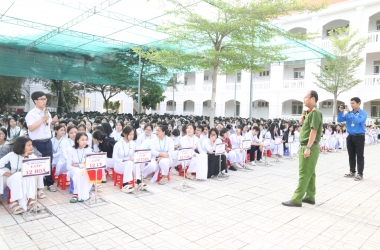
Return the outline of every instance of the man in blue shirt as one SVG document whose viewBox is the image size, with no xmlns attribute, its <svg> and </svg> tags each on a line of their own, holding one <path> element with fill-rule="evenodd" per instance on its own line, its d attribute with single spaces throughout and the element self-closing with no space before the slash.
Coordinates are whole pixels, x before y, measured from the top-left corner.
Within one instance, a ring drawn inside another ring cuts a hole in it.
<svg viewBox="0 0 380 250">
<path fill-rule="evenodd" d="M 338 122 L 346 122 L 347 131 L 349 135 L 348 134 L 347 141 L 347 149 L 349 157 L 350 173 L 344 175 L 344 177 L 350 178 L 354 178 L 355 181 L 359 181 L 363 179 L 364 161 L 365 132 L 365 128 L 367 116 L 366 112 L 360 108 L 361 100 L 357 97 L 352 98 L 350 103 L 353 110 L 351 112 L 346 104 L 345 109 L 341 106 L 339 107 Z M 356 162 L 357 164 L 357 174 L 355 177 L 356 169 Z M 345 110 L 348 113 L 344 113 Z"/>
</svg>

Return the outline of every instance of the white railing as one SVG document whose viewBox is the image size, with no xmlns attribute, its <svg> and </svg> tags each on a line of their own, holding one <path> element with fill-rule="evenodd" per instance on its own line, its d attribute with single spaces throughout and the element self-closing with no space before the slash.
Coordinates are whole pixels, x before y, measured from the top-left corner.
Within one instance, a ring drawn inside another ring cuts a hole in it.
<svg viewBox="0 0 380 250">
<path fill-rule="evenodd" d="M 365 75 L 364 85 L 367 86 L 380 86 L 380 75 L 367 75 L 366 77 Z"/>
<path fill-rule="evenodd" d="M 182 115 L 194 115 L 194 111 L 184 111 L 183 110 Z"/>
<path fill-rule="evenodd" d="M 210 92 L 212 89 L 212 85 L 204 85 L 203 87 L 203 91 L 206 92 Z"/>
<path fill-rule="evenodd" d="M 266 89 L 270 89 L 270 82 L 253 82 L 253 89 L 257 90 Z"/>
<path fill-rule="evenodd" d="M 195 92 L 195 86 L 184 86 L 183 89 L 184 92 Z"/>
<path fill-rule="evenodd" d="M 331 48 L 331 43 L 330 39 L 322 39 L 321 44 L 322 49 L 326 50 L 330 50 Z"/>
<path fill-rule="evenodd" d="M 283 88 L 286 89 L 303 89 L 305 87 L 304 80 L 284 80 L 283 83 Z"/>
<path fill-rule="evenodd" d="M 369 41 L 371 43 L 373 43 L 380 42 L 380 32 L 378 31 L 374 32 L 372 32 L 368 33 Z"/>
<path fill-rule="evenodd" d="M 234 91 L 235 89 L 235 84 L 226 84 L 225 86 L 225 90 L 228 91 Z M 241 90 L 241 84 L 236 84 L 236 90 L 239 91 Z"/>
</svg>

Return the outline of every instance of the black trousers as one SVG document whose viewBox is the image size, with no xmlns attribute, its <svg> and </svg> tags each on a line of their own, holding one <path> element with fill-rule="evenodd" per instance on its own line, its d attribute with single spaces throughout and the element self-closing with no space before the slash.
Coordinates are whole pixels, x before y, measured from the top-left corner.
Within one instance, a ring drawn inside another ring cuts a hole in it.
<svg viewBox="0 0 380 250">
<path fill-rule="evenodd" d="M 32 141 L 33 146 L 37 148 L 37 149 L 42 155 L 42 157 L 50 157 L 51 161 L 53 157 L 52 143 L 51 140 L 47 140 L 46 142 Z M 45 185 L 50 186 L 54 184 L 54 179 L 53 181 L 51 167 L 50 165 L 50 175 L 46 176 L 45 177 Z"/>
<path fill-rule="evenodd" d="M 219 174 L 219 168 L 220 156 L 216 156 L 213 154 L 208 154 L 208 169 L 207 178 L 210 178 L 211 176 L 215 176 Z M 221 171 L 225 170 L 226 168 L 226 157 L 225 155 L 221 155 Z"/>
<path fill-rule="evenodd" d="M 356 173 L 356 164 L 357 166 L 357 173 L 361 175 L 363 175 L 364 165 L 364 156 L 365 136 L 363 135 L 357 136 L 349 135 L 346 140 L 347 144 L 347 149 L 349 157 L 350 172 L 355 173 Z"/>
<path fill-rule="evenodd" d="M 259 161 L 261 159 L 262 155 L 262 151 L 260 151 L 260 147 L 258 146 L 251 145 L 251 149 L 246 152 L 249 152 L 250 156 L 250 161 L 254 161 L 255 159 L 255 151 L 257 151 L 257 160 Z"/>
</svg>

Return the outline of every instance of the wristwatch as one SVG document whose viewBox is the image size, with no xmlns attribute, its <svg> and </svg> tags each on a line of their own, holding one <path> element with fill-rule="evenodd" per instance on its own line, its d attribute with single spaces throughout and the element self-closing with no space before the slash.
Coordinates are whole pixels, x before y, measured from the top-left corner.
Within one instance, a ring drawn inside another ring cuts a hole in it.
<svg viewBox="0 0 380 250">
<path fill-rule="evenodd" d="M 310 146 L 306 146 L 307 150 L 308 149 L 312 148 Z"/>
</svg>

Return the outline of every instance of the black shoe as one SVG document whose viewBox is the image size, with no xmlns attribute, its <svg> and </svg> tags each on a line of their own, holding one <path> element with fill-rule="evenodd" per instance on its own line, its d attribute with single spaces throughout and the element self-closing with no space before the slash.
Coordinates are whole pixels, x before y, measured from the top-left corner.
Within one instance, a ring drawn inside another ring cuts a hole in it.
<svg viewBox="0 0 380 250">
<path fill-rule="evenodd" d="M 100 183 L 107 183 L 107 181 L 103 181 Z"/>
<path fill-rule="evenodd" d="M 292 207 L 302 207 L 302 204 L 297 204 L 290 200 L 289 201 L 283 202 L 282 201 L 282 205 Z"/>
<path fill-rule="evenodd" d="M 229 170 L 233 171 L 237 171 L 237 169 L 233 166 L 231 165 L 229 169 Z"/>
<path fill-rule="evenodd" d="M 315 205 L 315 201 L 310 200 L 305 198 L 303 198 L 302 201 L 304 203 L 309 203 L 307 204 Z"/>
</svg>

